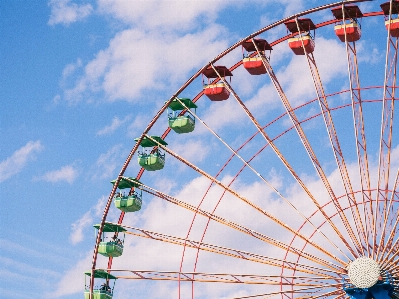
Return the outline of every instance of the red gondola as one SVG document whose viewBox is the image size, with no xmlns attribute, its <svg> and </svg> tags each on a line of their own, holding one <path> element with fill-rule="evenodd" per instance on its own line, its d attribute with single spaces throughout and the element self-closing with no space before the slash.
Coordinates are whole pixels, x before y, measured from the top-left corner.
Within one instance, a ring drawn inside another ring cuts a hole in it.
<svg viewBox="0 0 399 299">
<path fill-rule="evenodd" d="M 387 2 L 380 5 L 384 13 L 385 19 L 385 27 L 388 29 L 386 30 L 390 29 L 390 35 L 393 37 L 399 37 L 399 17 L 393 18 L 393 14 L 399 15 L 399 1 L 392 1 L 392 5 L 391 20 L 389 20 L 390 10 L 390 2 Z"/>
<path fill-rule="evenodd" d="M 208 78 L 208 84 L 204 84 L 204 94 L 212 101 L 219 101 L 228 100 L 230 93 L 223 82 L 221 81 L 214 83 L 210 83 L 210 78 L 219 78 L 219 74 L 223 78 L 227 76 L 231 76 L 233 75 L 227 67 L 223 66 L 214 66 L 217 72 L 210 66 L 201 73 Z"/>
<path fill-rule="evenodd" d="M 272 48 L 266 40 L 262 39 L 253 39 L 256 44 L 256 48 L 251 40 L 244 41 L 242 45 L 243 51 L 243 65 L 246 70 L 252 75 L 259 75 L 264 74 L 267 72 L 263 62 L 263 60 L 265 57 L 265 50 L 272 50 Z M 248 52 L 256 52 L 259 50 L 256 57 L 252 54 L 244 55 L 244 48 Z"/>
<path fill-rule="evenodd" d="M 212 101 L 220 101 L 227 100 L 229 97 L 230 93 L 223 82 L 218 82 L 220 83 L 213 84 L 209 84 L 205 86 L 204 87 L 204 94 Z"/>
<path fill-rule="evenodd" d="M 312 21 L 313 20 L 306 18 L 298 19 L 298 26 L 296 20 L 292 20 L 285 22 L 286 28 L 292 33 L 296 33 L 300 36 L 288 39 L 289 47 L 293 50 L 294 54 L 299 55 L 304 55 L 306 50 L 306 54 L 313 53 L 315 45 L 313 37 L 310 35 L 310 31 L 316 29 L 316 27 Z M 297 29 L 299 25 L 299 30 Z"/>
<path fill-rule="evenodd" d="M 306 50 L 306 53 L 312 53 L 314 50 L 315 45 L 313 40 L 310 35 L 306 35 L 296 38 L 291 38 L 288 40 L 289 46 L 293 51 L 295 55 L 304 55 Z M 303 48 L 305 48 L 305 52 L 304 50 Z"/>
<path fill-rule="evenodd" d="M 390 22 L 390 35 L 393 37 L 399 37 L 399 19 L 392 19 L 389 23 L 389 20 L 384 22 L 387 29 L 388 31 L 389 24 Z"/>
<path fill-rule="evenodd" d="M 354 5 L 345 5 L 343 10 L 341 6 L 336 8 L 332 9 L 333 14 L 336 19 L 341 21 L 341 24 L 335 26 L 334 29 L 336 34 L 340 41 L 345 42 L 345 32 L 346 34 L 346 38 L 348 42 L 354 42 L 360 39 L 361 35 L 361 30 L 360 25 L 358 22 L 358 18 L 361 18 L 363 15 L 358 6 Z"/>
<path fill-rule="evenodd" d="M 352 24 L 338 25 L 334 26 L 334 29 L 336 34 L 340 40 L 340 41 L 345 42 L 345 32 L 346 30 L 347 40 L 349 42 L 354 42 L 360 39 L 361 35 L 361 30 L 357 23 L 350 23 Z"/>
<path fill-rule="evenodd" d="M 243 65 L 246 70 L 252 75 L 259 75 L 264 74 L 266 73 L 266 69 L 264 66 L 262 59 L 262 57 L 244 57 L 243 60 Z"/>
</svg>

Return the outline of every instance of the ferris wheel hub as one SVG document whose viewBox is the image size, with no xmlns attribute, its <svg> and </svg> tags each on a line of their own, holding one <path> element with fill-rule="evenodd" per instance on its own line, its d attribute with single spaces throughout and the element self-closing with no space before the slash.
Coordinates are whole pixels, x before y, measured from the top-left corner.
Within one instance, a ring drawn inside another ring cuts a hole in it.
<svg viewBox="0 0 399 299">
<path fill-rule="evenodd" d="M 360 257 L 350 263 L 348 267 L 348 275 L 352 284 L 359 288 L 369 288 L 376 284 L 380 276 L 380 272 L 381 270 L 379 264 L 371 258 L 364 257 Z"/>
</svg>

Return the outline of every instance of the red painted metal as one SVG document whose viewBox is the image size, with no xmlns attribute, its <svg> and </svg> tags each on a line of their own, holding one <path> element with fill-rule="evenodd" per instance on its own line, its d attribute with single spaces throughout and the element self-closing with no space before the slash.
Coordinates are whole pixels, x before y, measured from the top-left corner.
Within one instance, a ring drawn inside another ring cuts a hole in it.
<svg viewBox="0 0 399 299">
<path fill-rule="evenodd" d="M 398 14 L 399 12 L 399 1 L 393 0 L 392 3 L 392 8 L 391 5 L 391 1 L 386 2 L 380 5 L 383 11 L 386 20 L 385 23 L 386 29 L 390 31 L 391 38 L 392 37 L 399 37 L 399 18 L 393 19 L 391 14 L 390 16 L 390 9 L 392 14 Z"/>
<path fill-rule="evenodd" d="M 228 99 L 230 94 L 230 93 L 226 88 L 223 83 L 219 82 L 220 83 L 206 85 L 203 90 L 204 94 L 205 95 L 212 101 L 223 101 Z"/>
<path fill-rule="evenodd" d="M 252 75 L 259 75 L 266 74 L 266 69 L 263 64 L 262 57 L 249 57 L 243 59 L 243 65 L 246 70 Z"/>
<path fill-rule="evenodd" d="M 379 244 L 384 244 L 384 233 L 380 231 L 378 236 L 377 227 L 377 222 L 380 229 L 387 216 L 386 208 L 388 203 L 388 192 L 387 194 L 390 171 L 390 167 L 392 144 L 393 128 L 394 108 L 396 87 L 397 75 L 398 50 L 399 46 L 399 39 L 393 36 L 388 32 L 386 48 L 384 89 L 383 96 L 383 101 L 381 121 L 380 147 L 379 154 L 378 175 L 376 203 L 374 227 L 374 236 L 373 248 L 374 246 L 373 256 L 376 250 L 376 257 L 378 258 L 380 246 L 377 245 L 377 238 L 380 238 Z M 392 20 L 392 14 L 399 12 L 399 1 L 390 1 L 392 2 L 382 4 L 381 7 L 384 11 L 385 19 L 389 21 Z M 380 201 L 382 198 L 382 204 Z"/>
<path fill-rule="evenodd" d="M 288 41 L 289 46 L 293 51 L 295 55 L 305 55 L 305 52 L 302 45 L 302 42 L 307 53 L 311 53 L 314 51 L 315 45 L 314 40 L 309 36 L 311 35 L 305 35 L 305 36 L 294 38 L 290 38 Z"/>
<path fill-rule="evenodd" d="M 340 172 L 341 177 L 349 202 L 355 202 L 351 194 L 352 186 L 338 137 L 325 93 L 323 84 L 319 72 L 314 55 L 311 53 L 305 53 L 307 62 L 313 81 L 317 97 L 318 97 L 320 109 L 322 111 L 323 117 L 330 141 L 332 151 L 333 151 L 336 162 Z M 346 215 L 342 213 L 340 216 L 345 228 L 349 235 L 350 239 L 360 256 L 364 254 L 362 245 L 360 243 L 359 238 L 354 232 Z M 335 199 L 335 193 L 323 171 L 317 169 L 320 177 L 328 192 L 331 199 Z M 353 216 L 356 226 L 357 234 L 360 234 L 359 224 L 356 217 Z M 295 19 L 297 24 L 298 32 L 300 29 L 300 23 L 298 19 Z M 338 210 L 342 210 L 342 208 L 338 202 L 335 203 Z M 303 46 L 305 52 L 306 52 L 306 48 Z"/>
<path fill-rule="evenodd" d="M 385 21 L 385 26 L 387 30 L 390 30 L 390 35 L 393 37 L 399 37 L 399 19 L 391 19 L 393 20 L 388 21 L 390 20 Z"/>
<path fill-rule="evenodd" d="M 204 67 L 194 75 L 180 88 L 176 94 L 171 97 L 171 100 L 181 92 L 196 78 L 201 74 L 203 70 L 205 70 L 207 66 Z M 287 20 L 294 18 L 294 16 L 280 21 L 273 24 L 263 29 L 252 34 L 245 39 L 247 40 L 260 34 L 261 33 L 266 31 L 282 23 Z M 241 43 L 239 42 L 228 49 L 215 58 L 212 62 L 216 61 L 230 52 L 237 47 Z M 372 16 L 381 15 L 383 12 L 375 12 L 371 13 L 365 14 L 365 16 Z M 328 21 L 317 25 L 316 27 L 321 27 L 332 23 L 335 21 Z M 288 35 L 282 38 L 274 43 L 276 44 L 291 37 L 293 35 Z M 231 71 L 243 63 L 243 61 L 239 62 L 230 69 Z M 93 259 L 93 268 L 94 270 L 96 260 L 96 249 Z M 201 91 L 196 97 L 194 102 L 200 98 L 204 91 Z M 310 10 L 297 15 L 305 15 L 310 12 L 317 11 L 317 10 Z M 153 121 L 155 121 L 159 118 L 160 114 L 159 113 L 154 117 Z M 122 211 L 119 221 L 122 222 L 124 214 Z M 163 139 L 171 130 L 167 129 L 164 134 Z M 108 207 L 104 212 L 104 218 L 108 213 Z M 317 8 L 319 10 L 324 9 L 331 6 L 324 6 L 321 8 Z M 110 198 L 112 199 L 114 191 L 114 189 L 111 193 Z M 109 267 L 111 266 L 113 260 L 110 260 Z M 143 172 L 144 171 L 140 170 L 140 177 Z M 123 169 L 124 172 L 126 161 L 125 163 Z M 131 153 L 135 151 L 134 147 Z M 361 1 L 352 1 L 355 2 L 363 2 Z M 215 80 L 217 83 L 218 79 Z M 205 234 L 206 229 L 203 233 Z M 129 163 L 127 160 L 127 164 Z M 120 176 L 117 177 L 120 178 Z"/>
<path fill-rule="evenodd" d="M 298 18 L 299 30 L 295 19 L 291 20 L 288 21 L 284 23 L 289 31 L 292 33 L 308 32 L 317 28 L 313 22 L 310 18 Z"/>
<path fill-rule="evenodd" d="M 333 15 L 337 20 L 350 19 L 355 19 L 363 17 L 363 14 L 360 9 L 357 5 L 344 5 L 344 14 L 341 6 L 336 6 L 338 7 L 334 8 L 331 10 Z M 344 15 L 345 13 L 345 17 Z"/>
<path fill-rule="evenodd" d="M 361 30 L 358 24 L 356 23 L 353 23 L 349 24 L 335 25 L 334 30 L 337 36 L 340 40 L 341 42 L 345 42 L 345 32 L 346 34 L 346 38 L 348 42 L 353 42 L 358 41 L 361 37 Z"/>
<path fill-rule="evenodd" d="M 385 16 L 389 16 L 390 14 L 390 6 L 391 2 L 392 2 L 392 14 L 399 14 L 399 1 L 397 0 L 391 0 L 393 1 L 389 1 L 382 3 L 380 6 Z"/>
<path fill-rule="evenodd" d="M 363 218 L 357 206 L 351 212 L 357 228 L 358 233 L 363 236 L 360 238 L 363 249 L 365 246 L 369 255 L 369 240 L 371 237 L 372 226 L 371 213 L 372 209 L 371 192 L 365 190 L 370 190 L 370 183 L 367 150 L 364 126 L 363 111 L 361 93 L 361 88 L 359 76 L 358 63 L 355 39 L 358 39 L 343 32 L 343 41 L 345 42 L 348 70 L 350 94 L 352 105 L 352 110 L 357 154 L 358 160 L 359 174 L 362 190 Z M 347 26 L 354 25 L 360 29 L 359 25 L 357 22 L 357 17 L 362 15 L 358 7 L 352 7 L 342 4 L 339 11 L 338 9 L 332 10 L 335 17 L 342 20 L 341 28 L 348 29 Z M 350 201 L 355 202 L 355 198 L 353 194 L 352 186 L 349 183 L 346 187 Z M 368 207 L 364 202 L 370 202 L 370 210 Z M 344 20 L 350 19 L 351 23 L 347 24 Z"/>
<path fill-rule="evenodd" d="M 242 47 L 247 51 L 249 52 L 253 52 L 257 51 L 257 50 L 254 45 L 253 42 L 254 41 L 260 51 L 264 51 L 268 50 L 270 51 L 272 50 L 272 46 L 264 39 L 254 38 L 255 39 L 250 39 L 245 41 L 242 43 Z"/>
<path fill-rule="evenodd" d="M 208 67 L 202 71 L 202 73 L 205 77 L 210 78 L 218 78 L 218 76 L 217 74 L 211 66 Z M 224 77 L 229 76 L 233 76 L 232 72 L 227 67 L 223 66 L 215 66 L 215 69 Z"/>
</svg>

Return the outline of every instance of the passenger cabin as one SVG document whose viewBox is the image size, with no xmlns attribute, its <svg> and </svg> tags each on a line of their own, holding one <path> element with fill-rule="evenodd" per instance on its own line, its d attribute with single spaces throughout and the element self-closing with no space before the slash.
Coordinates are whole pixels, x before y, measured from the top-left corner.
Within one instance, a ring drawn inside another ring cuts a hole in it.
<svg viewBox="0 0 399 299">
<path fill-rule="evenodd" d="M 272 48 L 266 40 L 262 39 L 250 39 L 242 43 L 243 59 L 243 65 L 246 70 L 252 75 L 258 75 L 265 74 L 267 71 L 264 64 L 263 59 L 267 59 L 265 53 L 267 50 L 271 52 Z M 254 42 L 257 46 L 255 48 Z"/>
<path fill-rule="evenodd" d="M 188 98 L 176 98 L 171 101 L 168 107 L 168 119 L 169 127 L 174 131 L 179 134 L 192 132 L 195 127 L 195 119 L 193 115 L 188 112 L 183 116 L 183 112 L 188 109 L 194 109 L 194 114 L 196 111 L 197 105 Z"/>
<path fill-rule="evenodd" d="M 345 5 L 341 6 L 332 9 L 332 13 L 339 23 L 334 28 L 335 33 L 341 42 L 354 42 L 360 39 L 361 35 L 361 26 L 359 22 L 358 23 L 358 18 L 364 17 L 358 6 L 354 5 Z"/>
<path fill-rule="evenodd" d="M 148 136 L 144 136 L 141 141 L 140 146 L 141 144 L 142 150 L 138 154 L 138 162 L 140 166 L 149 171 L 154 171 L 158 170 L 163 169 L 165 162 L 165 155 L 161 149 L 159 148 L 159 144 L 164 145 L 168 145 L 161 137 L 155 136 L 151 136 L 151 140 Z M 140 138 L 136 138 L 135 141 L 137 142 Z M 152 148 L 151 150 L 148 148 Z"/>
<path fill-rule="evenodd" d="M 204 94 L 212 101 L 221 101 L 229 99 L 230 92 L 226 87 L 223 81 L 214 80 L 213 82 L 210 82 L 210 79 L 213 79 L 221 77 L 224 78 L 227 76 L 233 76 L 229 69 L 224 66 L 214 66 L 217 72 L 210 66 L 202 72 L 203 76 L 207 77 L 209 83 L 205 84 L 203 78 L 203 86 Z"/>
<path fill-rule="evenodd" d="M 112 299 L 116 280 L 118 278 L 111 274 L 102 270 L 94 270 L 94 282 L 92 295 L 91 299 Z M 83 274 L 85 274 L 85 284 L 84 299 L 90 299 L 90 291 L 91 271 L 87 271 Z M 110 282 L 113 281 L 113 283 Z"/>
<path fill-rule="evenodd" d="M 118 257 L 122 255 L 123 251 L 125 234 L 126 229 L 118 225 L 106 222 L 105 221 L 102 232 L 102 237 L 98 249 L 98 253 L 104 256 L 109 257 Z M 100 228 L 100 224 L 95 224 L 94 226 L 98 231 Z M 122 233 L 122 238 L 119 238 L 117 234 Z"/>
<path fill-rule="evenodd" d="M 313 52 L 315 47 L 314 38 L 312 37 L 314 36 L 316 27 L 310 18 L 302 18 L 301 19 L 297 19 L 298 25 L 295 19 L 285 22 L 286 27 L 292 34 L 294 36 L 298 35 L 297 37 L 293 37 L 288 39 L 288 43 L 290 48 L 291 48 L 295 55 L 302 55 L 309 54 Z M 311 34 L 312 29 L 313 30 L 313 36 Z"/>
<path fill-rule="evenodd" d="M 399 1 L 395 0 L 393 0 L 392 3 L 392 11 L 390 14 L 390 3 L 389 1 L 380 5 L 383 11 L 385 20 L 385 26 L 389 32 L 392 37 L 399 37 Z"/>
<path fill-rule="evenodd" d="M 135 212 L 140 210 L 142 205 L 142 192 L 140 188 L 141 182 L 134 178 L 130 177 L 122 177 L 119 182 L 118 187 L 121 190 L 129 188 L 130 190 L 127 196 L 124 192 L 119 192 L 115 194 L 114 201 L 115 207 L 125 212 Z M 110 182 L 114 185 L 116 183 L 116 179 Z"/>
</svg>

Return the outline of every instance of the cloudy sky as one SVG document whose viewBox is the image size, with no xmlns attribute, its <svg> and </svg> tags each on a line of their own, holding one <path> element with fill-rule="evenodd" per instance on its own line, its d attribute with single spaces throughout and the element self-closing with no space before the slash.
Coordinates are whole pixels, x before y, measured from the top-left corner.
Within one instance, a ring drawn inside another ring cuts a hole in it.
<svg viewBox="0 0 399 299">
<path fill-rule="evenodd" d="M 3 0 L 0 4 L 2 41 L 0 45 L 1 118 L 0 135 L 0 196 L 3 207 L 0 211 L 0 298 L 81 298 L 84 287 L 83 271 L 90 269 L 95 237 L 94 224 L 99 222 L 112 187 L 109 182 L 115 179 L 135 142 L 162 105 L 195 73 L 220 53 L 248 35 L 274 22 L 310 8 L 333 2 L 325 0 L 250 0 L 246 1 L 170 0 Z M 232 153 L 215 135 L 219 136 L 235 150 L 246 144 L 239 154 L 253 165 L 255 172 L 247 168 L 241 173 L 242 161 L 236 156 L 217 178 L 225 185 L 296 229 L 316 208 L 270 147 L 261 151 L 266 142 L 259 134 L 252 138 L 257 129 L 230 95 L 229 101 L 214 103 L 203 97 L 198 102 L 197 114 L 212 131 L 198 121 L 196 129 L 192 134 L 178 135 L 172 132 L 166 140 L 170 149 L 215 177 Z M 214 186 L 206 193 L 211 181 L 168 155 L 165 170 L 144 174 L 142 180 L 144 184 L 195 206 L 205 197 L 201 209 L 212 212 L 218 199 L 223 198 L 216 214 L 231 221 L 288 242 L 292 235 L 230 193 L 223 196 L 223 187 Z M 186 238 L 194 213 L 145 193 L 142 211 L 126 216 L 124 224 L 178 237 Z M 114 267 L 121 269 L 179 271 L 182 247 L 128 235 L 124 255 L 114 261 Z M 271 55 L 271 63 L 292 106 L 296 107 L 317 98 L 306 60 L 303 56 L 295 56 L 285 42 L 275 45 Z M 286 131 L 275 143 L 320 204 L 328 202 L 328 195 L 289 119 L 286 115 L 268 127 L 271 139 Z M 250 76 L 240 65 L 230 83 L 263 127 L 285 111 L 268 76 Z M 315 54 L 326 95 L 349 89 L 345 48 L 329 26 L 317 30 Z M 362 86 L 382 85 L 384 80 L 386 33 L 382 16 L 362 20 L 362 39 L 357 44 Z M 337 197 L 345 193 L 322 117 L 314 117 L 320 109 L 316 101 L 297 111 L 301 120 L 309 119 L 303 126 Z M 355 191 L 360 189 L 349 92 L 329 97 L 331 107 L 346 106 L 333 115 Z M 285 252 L 213 220 L 205 239 L 207 243 L 283 258 Z M 381 106 L 382 89 L 370 89 L 362 94 L 370 103 L 364 108 L 372 188 L 377 187 Z M 214 273 L 270 274 L 275 272 L 255 263 L 232 262 L 227 257 L 203 253 L 195 270 Z M 128 298 L 134 291 L 138 298 L 177 298 L 177 283 L 118 282 L 114 298 Z M 230 298 L 266 292 L 264 287 L 211 286 L 207 285 L 196 288 L 196 298 Z M 399 161 L 398 132 L 394 128 L 392 146 L 390 187 L 393 185 Z M 335 234 L 326 248 L 341 258 L 350 253 Z M 198 216 L 194 222 L 190 239 L 201 240 L 207 218 Z M 231 67 L 243 57 L 239 46 L 216 64 Z M 202 77 L 197 77 L 180 96 L 193 98 L 202 90 Z M 286 35 L 286 28 L 282 25 L 260 35 L 271 43 Z M 165 113 L 150 131 L 151 135 L 161 135 L 167 127 L 167 117 Z M 183 271 L 193 272 L 196 252 L 187 249 Z M 316 24 L 333 18 L 329 9 L 310 16 Z M 362 11 L 380 11 L 380 0 L 360 4 Z M 125 175 L 135 177 L 139 171 L 135 155 Z M 107 219 L 116 222 L 120 212 L 112 206 Z M 184 284 L 181 291 L 191 295 L 191 284 Z M 106 266 L 107 260 L 100 256 L 99 266 Z M 287 198 L 300 212 L 288 205 L 282 198 Z M 322 224 L 321 215 L 315 215 L 314 222 Z M 314 240 L 322 242 L 323 236 L 317 235 Z M 257 170 L 269 184 L 258 178 Z M 331 227 L 326 227 L 325 234 L 332 233 Z M 345 230 L 337 219 L 337 228 Z M 332 215 L 332 205 L 325 209 Z"/>
</svg>

